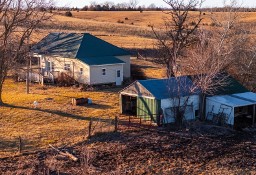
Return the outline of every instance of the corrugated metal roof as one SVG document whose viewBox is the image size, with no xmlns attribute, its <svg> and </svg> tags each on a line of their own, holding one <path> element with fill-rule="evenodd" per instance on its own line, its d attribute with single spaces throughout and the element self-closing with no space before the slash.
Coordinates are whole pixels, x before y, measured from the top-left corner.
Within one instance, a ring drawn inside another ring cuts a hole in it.
<svg viewBox="0 0 256 175">
<path fill-rule="evenodd" d="M 87 33 L 85 33 L 83 37 L 82 42 L 78 51 L 76 58 L 92 57 L 111 56 L 117 56 L 126 55 L 130 55 L 130 53 L 123 49 L 113 45 L 109 43 L 94 36 Z"/>
<path fill-rule="evenodd" d="M 32 52 L 45 55 L 50 55 L 59 56 L 67 58 L 76 58 L 84 62 L 89 65 L 113 64 L 116 63 L 122 63 L 124 62 L 113 56 L 131 55 L 130 53 L 123 49 L 106 42 L 88 33 L 81 34 L 77 33 L 51 33 L 44 38 L 38 43 L 32 47 Z"/>
<path fill-rule="evenodd" d="M 208 97 L 206 98 L 217 102 L 223 104 L 234 107 L 238 107 L 252 105 L 256 104 L 256 94 L 255 94 L 251 92 L 247 92 L 245 93 L 241 93 L 230 95 L 222 95 L 210 97 Z"/>
<path fill-rule="evenodd" d="M 172 98 L 180 96 L 186 96 L 194 94 L 199 94 L 199 90 L 191 91 L 193 88 L 193 84 L 191 80 L 188 76 L 182 76 L 180 77 L 173 78 L 167 79 L 162 79 L 142 80 L 137 81 L 143 86 L 157 99 L 163 99 Z"/>
<path fill-rule="evenodd" d="M 100 65 L 115 64 L 124 64 L 125 62 L 113 56 L 109 56 L 107 57 L 88 57 L 80 59 L 80 60 L 84 62 L 88 65 Z"/>
<path fill-rule="evenodd" d="M 52 55 L 59 56 L 67 58 L 76 58 L 77 53 L 79 49 L 83 38 L 83 34 L 79 34 L 71 33 L 68 34 L 64 33 L 51 33 L 48 35 L 35 45 L 32 47 L 32 51 L 39 54 L 48 55 Z"/>
</svg>

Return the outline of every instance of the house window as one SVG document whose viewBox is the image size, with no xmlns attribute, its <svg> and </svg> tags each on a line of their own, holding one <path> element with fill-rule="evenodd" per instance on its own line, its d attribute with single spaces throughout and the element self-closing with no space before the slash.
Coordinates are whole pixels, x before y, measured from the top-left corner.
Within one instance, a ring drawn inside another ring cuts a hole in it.
<svg viewBox="0 0 256 175">
<path fill-rule="evenodd" d="M 117 70 L 117 76 L 118 78 L 121 77 L 121 71 L 119 70 Z"/>
<path fill-rule="evenodd" d="M 51 69 L 51 65 L 50 61 L 46 61 L 45 64 L 45 69 L 46 71 L 50 71 Z"/>
<path fill-rule="evenodd" d="M 53 66 L 51 68 L 53 72 L 55 68 L 55 63 L 54 65 L 53 61 L 51 66 Z"/>
<path fill-rule="evenodd" d="M 104 69 L 106 68 L 102 69 L 102 75 L 106 75 L 106 69 Z"/>
<path fill-rule="evenodd" d="M 83 68 L 80 68 L 80 73 L 82 76 L 83 72 Z"/>
<path fill-rule="evenodd" d="M 70 71 L 70 64 L 66 64 L 65 62 L 64 66 L 64 70 Z"/>
</svg>

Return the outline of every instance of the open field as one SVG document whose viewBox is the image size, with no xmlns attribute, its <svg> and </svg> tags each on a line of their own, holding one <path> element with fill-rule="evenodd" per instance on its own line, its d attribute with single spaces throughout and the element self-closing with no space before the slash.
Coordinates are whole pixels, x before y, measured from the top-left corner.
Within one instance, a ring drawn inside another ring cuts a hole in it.
<svg viewBox="0 0 256 175">
<path fill-rule="evenodd" d="M 141 13 L 138 11 L 126 11 L 122 12 L 118 11 L 111 12 L 101 11 L 82 11 L 78 12 L 74 11 L 72 13 L 74 18 L 84 19 L 90 21 L 101 22 L 105 22 L 115 24 L 113 23 L 118 23 L 118 20 L 123 21 L 123 25 L 129 26 L 132 22 L 133 24 L 131 25 L 139 26 L 143 28 L 150 28 L 149 26 L 153 25 L 154 27 L 159 28 L 163 28 L 164 26 L 164 20 L 168 19 L 171 17 L 166 12 L 158 11 L 143 11 L 145 12 Z M 212 22 L 212 17 L 216 18 L 216 19 L 220 20 L 228 16 L 228 13 L 222 12 L 213 12 L 215 13 L 208 12 L 204 12 L 202 15 L 203 19 L 202 24 L 210 25 Z M 251 23 L 255 23 L 256 21 L 256 12 L 241 12 L 238 14 L 242 17 L 241 18 L 240 22 Z M 190 12 L 192 13 L 192 17 L 189 22 L 195 21 L 196 20 L 196 16 L 200 12 Z"/>
<path fill-rule="evenodd" d="M 89 119 L 100 120 L 107 122 L 119 115 L 119 88 L 81 92 L 78 88 L 68 87 L 41 86 L 37 84 L 31 84 L 31 94 L 25 94 L 25 83 L 18 83 L 8 78 L 4 85 L 3 101 L 7 104 L 0 108 L 0 158 L 16 154 L 18 150 L 18 138 L 21 137 L 24 143 L 24 151 L 42 150 L 41 152 L 24 156 L 19 156 L 14 158 L 0 159 L 0 172 L 7 174 L 44 174 L 46 170 L 53 174 L 63 173 L 70 174 L 78 174 L 86 168 L 84 162 L 86 151 L 91 153 L 89 165 L 97 169 L 91 174 L 108 174 L 112 173 L 121 174 L 167 174 L 209 174 L 213 173 L 220 174 L 256 174 L 256 157 L 255 153 L 256 147 L 255 130 L 251 133 L 231 132 L 226 135 L 218 135 L 222 130 L 212 130 L 207 128 L 203 131 L 212 132 L 205 135 L 195 127 L 180 133 L 164 133 L 160 130 L 153 132 L 137 128 L 129 130 L 122 125 L 119 133 L 96 136 L 87 142 Z M 54 16 L 53 22 L 40 27 L 32 36 L 32 42 L 37 42 L 50 32 L 77 32 L 81 33 L 88 32 L 113 44 L 134 51 L 141 50 L 154 49 L 154 36 L 149 25 L 153 25 L 158 29 L 163 26 L 163 19 L 167 17 L 163 12 L 79 12 L 72 12 L 74 17 L 67 17 L 59 15 Z M 165 78 L 165 71 L 163 67 L 154 63 L 143 60 L 137 60 L 133 59 L 131 63 L 141 70 L 146 78 Z M 79 158 L 80 162 L 75 163 L 67 159 L 59 158 L 53 150 L 48 150 L 49 144 L 59 147 L 69 147 L 70 151 Z M 90 106 L 71 106 L 72 97 L 86 97 L 91 98 L 94 104 Z M 243 13 L 242 22 L 254 25 L 256 24 L 256 13 Z M 211 22 L 209 13 L 204 14 L 204 27 L 210 28 Z M 39 102 L 38 108 L 34 108 L 33 101 Z M 216 13 L 219 19 L 225 13 Z M 117 23 L 118 19 L 125 23 Z"/>
<path fill-rule="evenodd" d="M 109 119 L 109 117 L 113 119 L 119 112 L 118 92 L 120 89 L 116 89 L 104 91 L 81 92 L 77 89 L 60 87 L 47 87 L 43 88 L 41 85 L 35 84 L 31 86 L 31 92 L 28 96 L 25 92 L 25 83 L 16 83 L 9 79 L 5 82 L 3 100 L 8 105 L 0 108 L 0 155 L 3 156 L 17 152 L 17 143 L 19 135 L 25 142 L 26 150 L 24 151 L 29 151 L 47 146 L 51 143 L 59 145 L 71 144 L 83 141 L 87 136 L 88 121 L 92 118 L 104 118 Z M 84 97 L 91 98 L 94 104 L 90 106 L 71 106 L 71 97 Z M 33 102 L 36 101 L 39 103 L 39 107 L 34 110 Z"/>
</svg>

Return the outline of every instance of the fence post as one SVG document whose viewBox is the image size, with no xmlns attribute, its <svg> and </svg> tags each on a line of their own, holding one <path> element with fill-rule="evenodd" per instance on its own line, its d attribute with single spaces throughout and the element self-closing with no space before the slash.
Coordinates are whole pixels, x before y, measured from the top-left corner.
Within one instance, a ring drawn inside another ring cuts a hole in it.
<svg viewBox="0 0 256 175">
<path fill-rule="evenodd" d="M 130 128 L 131 119 L 130 118 L 130 114 L 129 116 L 129 120 L 128 127 Z"/>
<path fill-rule="evenodd" d="M 112 121 L 109 115 L 108 119 L 109 121 L 108 132 L 112 131 L 111 130 Z"/>
<path fill-rule="evenodd" d="M 88 138 L 91 138 L 92 135 L 91 131 L 92 133 L 91 129 L 92 131 L 92 125 L 93 121 L 92 123 L 92 118 L 90 118 L 89 126 L 88 130 L 89 128 L 88 134 Z"/>
<path fill-rule="evenodd" d="M 20 136 L 19 137 L 19 153 L 22 153 L 22 140 Z"/>
<path fill-rule="evenodd" d="M 118 130 L 118 118 L 119 117 L 115 116 L 115 132 L 119 131 Z"/>
</svg>

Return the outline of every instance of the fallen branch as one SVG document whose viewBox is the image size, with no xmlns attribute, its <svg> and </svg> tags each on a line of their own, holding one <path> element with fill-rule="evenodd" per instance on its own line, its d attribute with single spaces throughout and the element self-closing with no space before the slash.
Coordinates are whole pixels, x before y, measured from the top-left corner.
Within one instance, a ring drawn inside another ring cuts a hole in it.
<svg viewBox="0 0 256 175">
<path fill-rule="evenodd" d="M 76 162 L 78 161 L 78 158 L 73 155 L 70 153 L 66 151 L 65 152 L 61 151 L 50 144 L 48 145 L 60 154 L 67 157 Z"/>
</svg>

